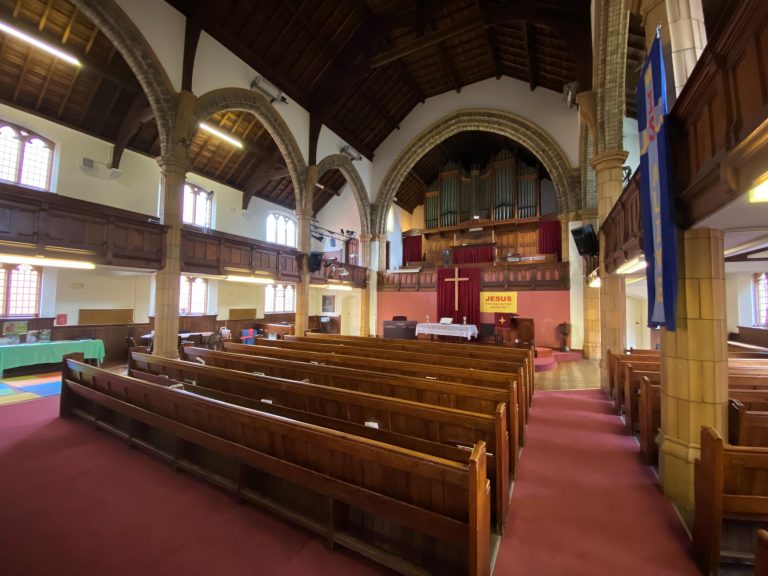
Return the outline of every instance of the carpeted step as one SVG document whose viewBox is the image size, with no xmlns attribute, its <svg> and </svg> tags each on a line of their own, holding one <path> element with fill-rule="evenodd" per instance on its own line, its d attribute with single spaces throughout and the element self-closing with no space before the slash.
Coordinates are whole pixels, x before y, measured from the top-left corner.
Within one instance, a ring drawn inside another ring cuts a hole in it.
<svg viewBox="0 0 768 576">
<path fill-rule="evenodd" d="M 551 356 L 545 357 L 541 357 L 541 356 L 534 358 L 534 362 L 535 372 L 539 372 L 552 371 L 557 369 L 557 363 L 554 357 L 550 355 Z"/>
<path fill-rule="evenodd" d="M 579 351 L 572 351 L 566 352 L 554 351 L 553 355 L 556 361 L 559 362 L 577 361 L 583 359 L 583 354 Z"/>
</svg>

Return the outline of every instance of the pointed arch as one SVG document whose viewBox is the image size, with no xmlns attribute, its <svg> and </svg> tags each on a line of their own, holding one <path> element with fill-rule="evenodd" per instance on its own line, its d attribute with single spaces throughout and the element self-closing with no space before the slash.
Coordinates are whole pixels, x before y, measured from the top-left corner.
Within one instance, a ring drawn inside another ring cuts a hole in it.
<svg viewBox="0 0 768 576">
<path fill-rule="evenodd" d="M 162 154 L 166 155 L 169 150 L 174 122 L 176 117 L 177 94 L 165 69 L 152 48 L 135 24 L 114 0 L 72 0 L 73 4 L 91 20 L 110 41 L 123 57 L 140 84 L 154 113 L 159 132 Z"/>
<path fill-rule="evenodd" d="M 326 157 L 318 164 L 318 179 L 326 172 L 333 169 L 338 169 L 344 176 L 352 191 L 358 210 L 361 226 L 360 234 L 370 234 L 370 226 L 371 210 L 367 192 L 359 174 L 348 157 L 342 154 L 334 154 Z"/>
<path fill-rule="evenodd" d="M 433 124 L 416 137 L 400 154 L 389 169 L 379 189 L 372 210 L 372 229 L 374 234 L 385 234 L 387 212 L 400 186 L 408 173 L 423 155 L 443 141 L 457 133 L 470 130 L 491 132 L 505 136 L 523 145 L 539 159 L 548 172 L 554 183 L 560 212 L 577 210 L 578 194 L 578 169 L 571 167 L 561 147 L 547 132 L 523 117 L 504 111 L 488 109 L 466 109 L 451 113 Z"/>
<path fill-rule="evenodd" d="M 213 90 L 201 96 L 197 100 L 195 112 L 196 122 L 191 126 L 188 140 L 192 139 L 200 121 L 204 121 L 217 112 L 224 110 L 240 110 L 252 113 L 271 135 L 286 162 L 296 197 L 296 207 L 304 205 L 307 166 L 298 144 L 288 125 L 265 96 L 259 93 L 241 88 L 231 87 Z"/>
</svg>

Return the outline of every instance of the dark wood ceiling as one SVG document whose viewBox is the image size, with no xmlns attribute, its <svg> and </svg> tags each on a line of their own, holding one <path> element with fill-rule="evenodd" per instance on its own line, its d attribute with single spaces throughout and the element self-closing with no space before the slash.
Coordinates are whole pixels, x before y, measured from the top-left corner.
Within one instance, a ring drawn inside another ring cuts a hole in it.
<svg viewBox="0 0 768 576">
<path fill-rule="evenodd" d="M 370 159 L 374 151 L 418 103 L 429 97 L 452 91 L 491 77 L 509 76 L 528 82 L 532 90 L 540 86 L 560 93 L 567 82 L 579 81 L 581 89 L 590 89 L 592 74 L 590 19 L 590 0 L 258 0 L 220 0 L 216 2 L 169 0 L 170 4 L 188 17 L 188 31 L 197 27 L 208 32 L 310 112 L 316 125 L 325 124 Z"/>
<path fill-rule="evenodd" d="M 417 104 L 428 98 L 492 77 L 508 76 L 528 82 L 530 88 L 562 91 L 564 84 L 578 79 L 583 90 L 590 87 L 592 71 L 589 0 L 333 0 L 169 0 L 171 4 L 187 16 L 188 35 L 205 30 L 272 81 L 291 98 L 310 111 L 314 134 L 324 123 L 368 157 Z M 0 101 L 118 144 L 117 164 L 122 146 L 156 157 L 160 153 L 158 130 L 140 86 L 122 57 L 103 34 L 67 0 L 0 0 L 0 18 L 70 51 L 86 65 L 77 69 L 0 32 Z M 252 195 L 294 209 L 293 187 L 275 143 L 253 115 L 238 110 L 218 113 L 208 121 L 240 138 L 246 145 L 242 151 L 201 130 L 190 145 L 192 171 L 243 191 L 245 206 Z M 339 191 L 345 180 L 337 170 L 324 174 L 314 197 L 315 214 Z M 641 46 L 629 55 L 640 55 Z"/>
<path fill-rule="evenodd" d="M 442 167 L 449 162 L 460 163 L 466 171 L 476 168 L 484 170 L 492 156 L 505 149 L 535 158 L 531 153 L 512 140 L 504 136 L 492 133 L 479 131 L 463 131 L 443 141 L 422 157 L 408 174 L 397 192 L 395 203 L 409 212 L 413 212 L 414 208 L 424 203 L 425 189 L 433 183 Z"/>
</svg>

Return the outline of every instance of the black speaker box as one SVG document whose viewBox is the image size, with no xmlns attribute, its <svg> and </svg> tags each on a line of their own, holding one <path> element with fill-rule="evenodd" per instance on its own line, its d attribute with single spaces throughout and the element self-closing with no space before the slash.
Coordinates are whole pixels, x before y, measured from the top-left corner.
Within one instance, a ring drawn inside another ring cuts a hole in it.
<svg viewBox="0 0 768 576">
<path fill-rule="evenodd" d="M 321 269 L 322 265 L 322 261 L 323 253 L 318 253 L 312 252 L 314 253 L 310 253 L 309 260 L 309 272 L 312 273 L 316 272 Z"/>
<path fill-rule="evenodd" d="M 588 224 L 571 230 L 571 232 L 579 254 L 583 256 L 593 256 L 598 254 L 599 248 L 599 242 L 592 225 Z"/>
</svg>

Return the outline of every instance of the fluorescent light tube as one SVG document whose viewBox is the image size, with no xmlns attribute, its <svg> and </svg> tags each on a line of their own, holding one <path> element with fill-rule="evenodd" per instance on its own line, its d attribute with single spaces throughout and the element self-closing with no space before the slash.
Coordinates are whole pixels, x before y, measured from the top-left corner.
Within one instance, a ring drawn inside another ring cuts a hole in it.
<svg viewBox="0 0 768 576">
<path fill-rule="evenodd" d="M 242 142 L 231 135 L 216 128 L 204 122 L 200 122 L 199 125 L 200 128 L 221 139 L 237 147 L 242 149 L 244 146 Z"/>
<path fill-rule="evenodd" d="M 631 274 L 643 270 L 648 266 L 643 256 L 638 256 L 622 264 L 616 271 L 617 274 Z"/>
<path fill-rule="evenodd" d="M 4 22 L 0 21 L 0 30 L 16 38 L 47 52 L 52 55 L 73 65 L 78 67 L 82 66 L 81 62 L 75 57 L 59 49 L 23 32 L 12 26 Z"/>
</svg>

